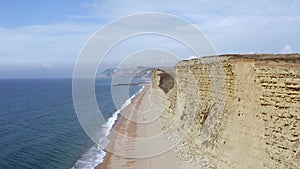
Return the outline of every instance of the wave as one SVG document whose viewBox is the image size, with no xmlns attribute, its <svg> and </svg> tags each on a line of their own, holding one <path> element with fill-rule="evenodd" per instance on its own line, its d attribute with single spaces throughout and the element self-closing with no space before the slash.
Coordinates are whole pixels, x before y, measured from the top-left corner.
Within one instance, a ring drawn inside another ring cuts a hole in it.
<svg viewBox="0 0 300 169">
<path fill-rule="evenodd" d="M 142 86 L 142 88 L 123 103 L 119 110 L 118 110 L 109 118 L 105 124 L 103 124 L 103 127 L 101 131 L 103 136 L 100 138 L 99 143 L 93 146 L 84 154 L 79 158 L 71 169 L 92 169 L 103 162 L 106 153 L 103 149 L 108 146 L 109 141 L 108 136 L 111 130 L 115 124 L 118 118 L 119 113 L 123 110 L 129 105 L 131 104 L 132 100 L 144 90 L 145 86 Z"/>
</svg>

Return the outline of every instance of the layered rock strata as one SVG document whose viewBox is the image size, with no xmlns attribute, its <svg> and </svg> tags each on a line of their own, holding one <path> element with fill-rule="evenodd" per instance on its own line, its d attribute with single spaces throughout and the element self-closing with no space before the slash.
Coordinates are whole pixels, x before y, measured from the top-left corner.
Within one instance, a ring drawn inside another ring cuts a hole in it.
<svg viewBox="0 0 300 169">
<path fill-rule="evenodd" d="M 266 54 L 262 55 L 224 55 L 178 62 L 175 67 L 175 76 L 163 70 L 152 70 L 152 87 L 162 89 L 167 96 L 166 107 L 162 115 L 163 121 L 163 128 L 171 142 L 175 144 L 177 156 L 185 161 L 189 161 L 196 166 L 204 168 L 300 168 L 300 55 L 296 54 L 278 55 Z"/>
</svg>

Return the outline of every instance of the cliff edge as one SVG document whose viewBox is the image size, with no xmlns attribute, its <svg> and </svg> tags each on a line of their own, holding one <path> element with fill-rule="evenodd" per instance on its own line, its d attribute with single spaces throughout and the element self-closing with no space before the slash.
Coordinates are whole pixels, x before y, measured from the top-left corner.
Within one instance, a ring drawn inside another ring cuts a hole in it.
<svg viewBox="0 0 300 169">
<path fill-rule="evenodd" d="M 178 157 L 185 161 L 189 161 L 199 168 L 282 168 L 300 168 L 300 54 L 278 55 L 265 54 L 261 55 L 223 55 L 177 62 L 174 74 L 159 70 L 152 70 L 152 88 L 162 88 L 167 97 L 166 107 L 162 115 L 163 121 L 163 128 L 166 132 L 169 140 L 174 143 Z"/>
</svg>

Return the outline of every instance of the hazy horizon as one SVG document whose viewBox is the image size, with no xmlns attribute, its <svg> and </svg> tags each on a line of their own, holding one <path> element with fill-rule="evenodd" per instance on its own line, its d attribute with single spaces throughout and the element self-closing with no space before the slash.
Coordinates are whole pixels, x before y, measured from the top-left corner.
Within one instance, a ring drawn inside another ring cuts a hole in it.
<svg viewBox="0 0 300 169">
<path fill-rule="evenodd" d="M 269 0 L 256 2 L 248 2 L 228 0 L 217 3 L 204 0 L 185 3 L 181 1 L 170 1 L 158 2 L 149 0 L 138 2 L 120 0 L 112 1 L 90 0 L 61 1 L 55 0 L 47 2 L 43 1 L 25 1 L 18 0 L 0 2 L 0 44 L 0 78 L 28 78 L 71 77 L 76 60 L 87 40 L 98 30 L 112 21 L 124 16 L 146 12 L 161 12 L 177 16 L 191 23 L 201 31 L 213 45 L 218 54 L 235 53 L 239 54 L 252 53 L 300 53 L 300 17 L 299 12 L 300 2 L 295 0 L 282 1 L 278 0 L 273 1 Z M 109 59 L 103 61 L 104 69 L 117 66 L 119 60 L 131 54 L 136 51 L 148 48 L 161 48 L 171 51 L 182 59 L 189 59 L 193 54 L 180 44 L 171 39 L 148 35 L 148 36 L 130 38 L 116 46 L 108 55 Z"/>
</svg>

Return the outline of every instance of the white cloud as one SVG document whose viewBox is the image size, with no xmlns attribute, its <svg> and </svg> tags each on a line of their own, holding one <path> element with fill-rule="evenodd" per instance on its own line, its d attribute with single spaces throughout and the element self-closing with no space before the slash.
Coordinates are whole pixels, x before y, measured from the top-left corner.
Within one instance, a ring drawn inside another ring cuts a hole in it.
<svg viewBox="0 0 300 169">
<path fill-rule="evenodd" d="M 36 63 L 40 65 L 47 63 L 51 64 L 59 62 L 63 62 L 74 63 L 80 50 L 89 36 L 90 36 L 104 24 L 114 19 L 135 13 L 144 12 L 164 12 L 173 14 L 188 20 L 197 26 L 212 42 L 218 53 L 249 53 L 250 50 L 254 53 L 277 53 L 278 49 L 282 48 L 282 44 L 290 44 L 285 46 L 282 52 L 300 52 L 300 16 L 299 11 L 300 5 L 300 1 L 294 0 L 285 1 L 277 0 L 249 1 L 240 1 L 226 0 L 217 2 L 207 0 L 191 1 L 188 3 L 178 0 L 155 1 L 147 0 L 136 1 L 124 0 L 105 1 L 103 0 L 91 0 L 81 5 L 91 12 L 82 16 L 69 14 L 69 19 L 78 19 L 76 23 L 69 22 L 46 25 L 31 25 L 15 28 L 0 28 L 0 56 L 1 64 L 26 63 Z M 89 21 L 88 23 L 79 23 L 85 19 Z M 99 17 L 103 22 L 99 24 Z M 130 25 L 125 29 L 131 29 Z M 131 49 L 137 49 L 134 45 Z M 185 55 L 190 57 L 190 54 Z"/>
<path fill-rule="evenodd" d="M 191 54 L 188 58 L 188 60 L 198 58 L 196 56 L 192 55 Z"/>
<path fill-rule="evenodd" d="M 54 68 L 54 65 L 48 64 L 42 64 L 41 67 L 43 68 L 47 68 L 45 69 L 50 68 L 52 68 L 50 69 Z"/>
<path fill-rule="evenodd" d="M 93 14 L 99 17 L 107 19 L 113 19 L 134 13 L 141 12 L 165 12 L 174 14 L 189 19 L 198 21 L 210 19 L 220 16 L 224 17 L 229 16 L 235 17 L 236 16 L 281 16 L 299 16 L 299 8 L 300 2 L 296 0 L 291 0 L 287 1 L 277 0 L 249 1 L 247 2 L 239 0 L 227 0 L 215 2 L 214 1 L 206 0 L 189 1 L 188 3 L 180 0 L 167 0 L 163 1 L 143 0 L 139 1 L 123 0 L 106 1 L 102 0 L 94 0 L 83 4 L 83 6 L 93 10 Z"/>
<path fill-rule="evenodd" d="M 156 1 L 146 0 L 138 1 L 120 0 L 110 1 L 96 0 L 84 5 L 92 10 L 92 15 L 99 18 L 109 21 L 121 17 L 135 13 L 144 12 L 164 12 L 173 14 L 188 20 L 195 24 L 201 30 L 202 30 L 215 46 L 219 53 L 246 53 L 250 51 L 257 53 L 274 53 L 278 52 L 278 48 L 284 43 L 288 42 L 291 46 L 298 46 L 293 50 L 300 52 L 300 28 L 300 16 L 299 11 L 300 5 L 300 1 L 294 0 L 285 1 L 277 0 L 249 1 L 239 1 L 227 0 L 216 2 L 207 0 L 191 1 L 187 3 L 177 0 Z"/>
<path fill-rule="evenodd" d="M 77 23 L 58 23 L 60 24 L 46 25 L 34 25 L 15 28 L 0 28 L 0 43 L 2 44 L 0 47 L 0 56 L 1 64 L 35 64 L 52 63 L 50 64 L 74 63 L 77 57 L 80 50 L 89 36 L 97 30 L 99 26 L 94 24 L 90 25 L 83 24 Z"/>
<path fill-rule="evenodd" d="M 290 45 L 285 45 L 281 51 L 282 54 L 293 53 L 293 50 Z"/>
</svg>

